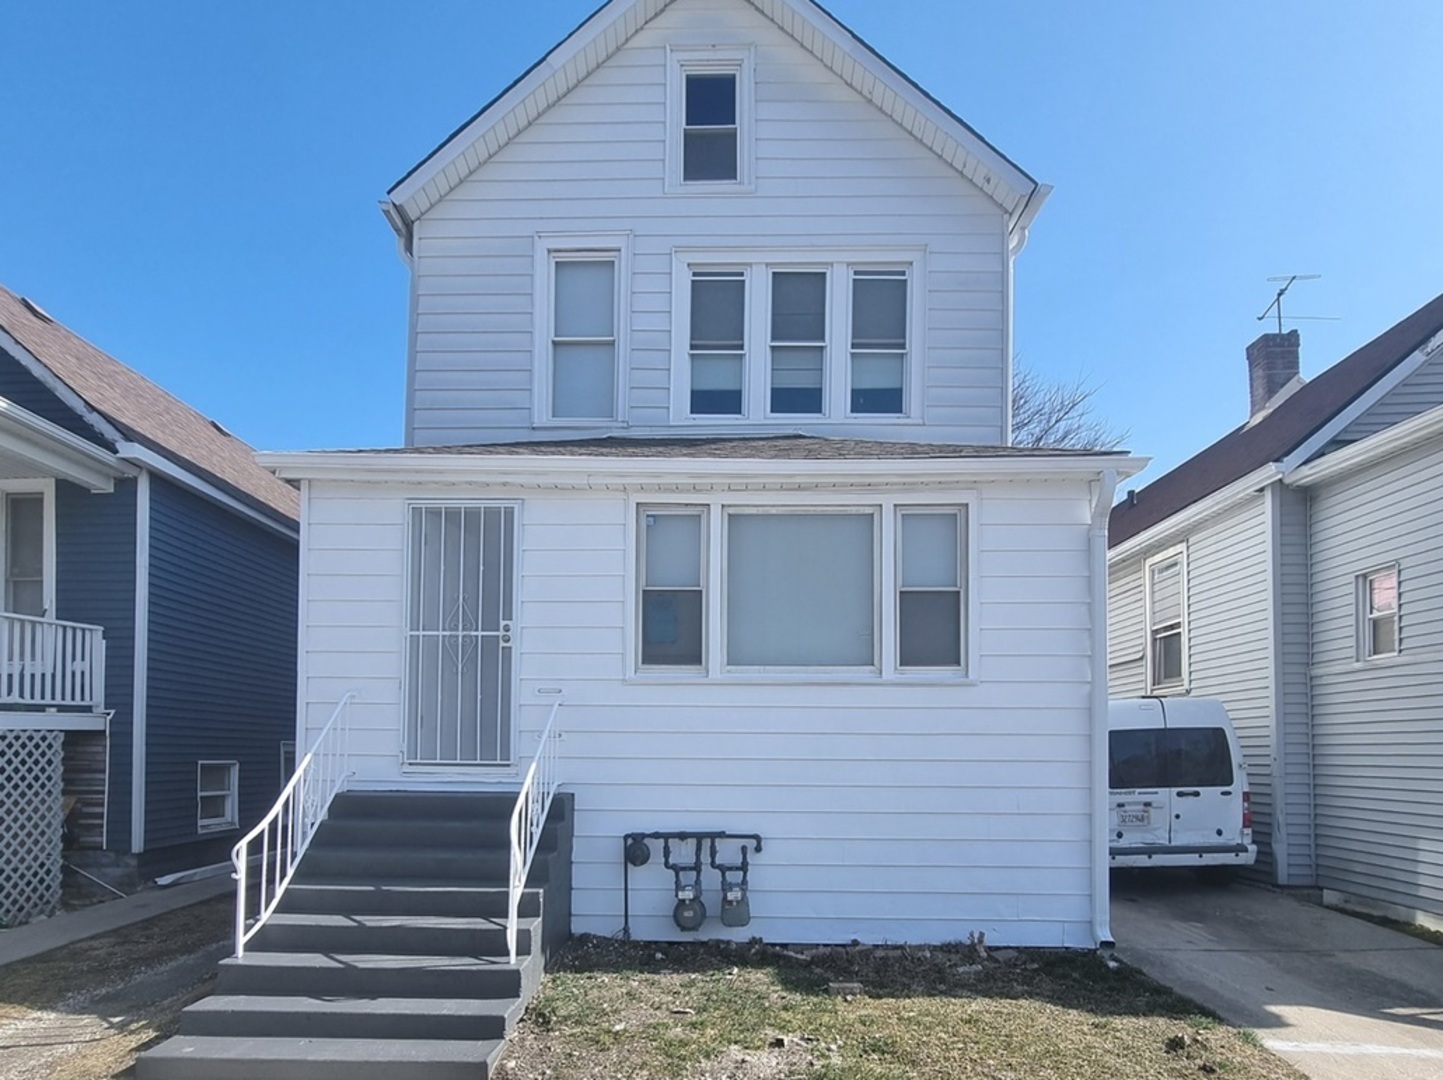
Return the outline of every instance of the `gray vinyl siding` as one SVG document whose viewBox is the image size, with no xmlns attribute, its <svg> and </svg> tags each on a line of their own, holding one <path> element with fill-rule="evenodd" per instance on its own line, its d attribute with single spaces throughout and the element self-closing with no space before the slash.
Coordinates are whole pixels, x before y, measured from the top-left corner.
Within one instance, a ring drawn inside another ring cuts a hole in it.
<svg viewBox="0 0 1443 1080">
<path fill-rule="evenodd" d="M 1277 604 L 1278 689 L 1275 697 L 1282 710 L 1277 719 L 1279 767 L 1274 770 L 1274 782 L 1282 787 L 1286 801 L 1276 825 L 1287 853 L 1287 865 L 1278 867 L 1278 879 L 1295 887 L 1314 883 L 1313 845 L 1312 738 L 1309 674 L 1311 647 L 1309 580 L 1309 509 L 1307 492 L 1277 484 L 1270 490 L 1276 494 Z"/>
<path fill-rule="evenodd" d="M 1143 583 L 1143 560 L 1139 558 L 1109 567 L 1108 636 L 1108 664 L 1109 696 L 1113 698 L 1139 697 L 1146 693 L 1145 656 L 1146 652 L 1145 599 Z"/>
<path fill-rule="evenodd" d="M 1313 489 L 1311 518 L 1313 631 L 1312 693 L 1317 820 L 1318 882 L 1324 888 L 1438 915 L 1443 914 L 1443 816 L 1439 812 L 1443 775 L 1443 545 L 1443 447 L 1436 443 Z M 1400 655 L 1361 663 L 1357 657 L 1357 575 L 1395 562 L 1399 569 Z"/>
<path fill-rule="evenodd" d="M 128 852 L 130 840 L 134 649 L 136 481 L 120 480 L 112 493 L 94 495 L 64 481 L 56 481 L 56 519 L 55 616 L 60 619 L 103 626 L 106 646 L 106 707 L 114 712 L 109 725 L 109 760 L 108 843 L 111 851 Z"/>
<path fill-rule="evenodd" d="M 1188 544 L 1188 692 L 1194 696 L 1222 699 L 1235 726 L 1248 765 L 1259 871 L 1272 875 L 1273 784 L 1272 775 L 1273 738 L 1270 599 L 1271 591 L 1269 536 L 1264 496 L 1256 494 L 1223 518 L 1210 522 L 1191 537 Z"/>
<path fill-rule="evenodd" d="M 1186 547 L 1186 606 L 1184 615 L 1187 681 L 1183 691 L 1191 696 L 1218 698 L 1224 702 L 1237 730 L 1248 767 L 1260 872 L 1272 875 L 1272 792 L 1273 722 L 1271 665 L 1272 643 L 1269 528 L 1264 495 L 1253 495 L 1224 515 L 1205 522 L 1186 538 L 1173 537 L 1126 561 L 1113 561 L 1109 568 L 1109 695 L 1114 698 L 1146 694 L 1145 561 L 1180 544 Z"/>
<path fill-rule="evenodd" d="M 0 395 L 17 405 L 70 432 L 99 445 L 109 446 L 97 432 L 7 351 L 0 350 Z"/>
<path fill-rule="evenodd" d="M 1443 349 L 1438 349 L 1414 372 L 1345 429 L 1335 440 L 1340 443 L 1352 443 L 1403 421 L 1407 420 L 1443 403 Z"/>
<path fill-rule="evenodd" d="M 202 760 L 239 762 L 240 823 L 246 829 L 268 809 L 279 789 L 279 743 L 294 736 L 297 552 L 295 543 L 153 475 L 151 503 L 150 621 L 147 712 L 147 865 L 153 869 L 222 859 L 240 831 L 200 835 L 197 829 L 197 763 Z"/>
</svg>

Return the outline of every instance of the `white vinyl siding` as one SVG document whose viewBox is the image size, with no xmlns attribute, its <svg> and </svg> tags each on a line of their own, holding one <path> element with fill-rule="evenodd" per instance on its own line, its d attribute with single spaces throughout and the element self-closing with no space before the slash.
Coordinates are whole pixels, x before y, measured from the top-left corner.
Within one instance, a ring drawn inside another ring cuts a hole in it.
<svg viewBox="0 0 1443 1080">
<path fill-rule="evenodd" d="M 1432 449 L 1416 450 L 1311 489 L 1313 640 L 1312 686 L 1317 814 L 1318 884 L 1334 891 L 1443 916 L 1443 819 L 1437 811 L 1443 785 L 1443 551 L 1438 542 L 1443 530 L 1443 450 L 1434 442 Z M 1357 651 L 1358 572 L 1394 565 L 1399 569 L 1402 652 L 1360 663 Z"/>
<path fill-rule="evenodd" d="M 1108 573 L 1108 662 L 1109 696 L 1113 698 L 1139 697 L 1147 694 L 1146 675 L 1147 636 L 1143 560 L 1138 558 L 1126 562 L 1110 563 Z"/>
<path fill-rule="evenodd" d="M 908 418 L 832 416 L 827 430 L 852 436 L 998 444 L 1004 433 L 1009 254 L 1005 215 L 990 198 L 845 84 L 761 13 L 699 0 L 678 0 L 570 94 L 550 107 L 416 223 L 414 245 L 414 340 L 406 438 L 420 446 L 533 438 L 538 413 L 533 358 L 545 352 L 545 324 L 534 317 L 537 273 L 533 250 L 537 233 L 629 232 L 632 252 L 620 269 L 621 320 L 630 342 L 620 350 L 618 425 L 638 434 L 665 432 L 673 423 L 673 356 L 688 345 L 673 311 L 674 252 L 717 245 L 776 251 L 793 263 L 815 249 L 926 251 L 926 261 L 911 284 L 921 332 L 908 345 L 918 407 Z M 666 182 L 668 48 L 689 46 L 723 18 L 728 41 L 754 43 L 755 185 L 749 193 L 667 195 Z M 757 415 L 753 427 L 795 429 L 796 418 Z"/>
<path fill-rule="evenodd" d="M 796 942 L 956 940 L 976 932 L 999 944 L 1092 947 L 1089 489 L 1081 482 L 981 483 L 932 491 L 923 507 L 971 505 L 975 669 L 968 680 L 922 673 L 814 678 L 635 674 L 638 538 L 651 502 L 646 494 L 489 491 L 485 497 L 519 502 L 518 757 L 527 759 L 560 689 L 564 783 L 577 797 L 572 927 L 610 936 L 621 927 L 617 838 L 632 830 L 719 828 L 763 834 L 767 847 L 752 861 L 752 925 L 734 935 Z M 358 689 L 350 754 L 359 787 L 417 787 L 458 778 L 404 773 L 399 762 L 407 504 L 449 495 L 448 487 L 313 482 L 309 483 L 302 642 L 304 727 L 313 733 L 345 691 Z M 631 875 L 632 926 L 640 937 L 673 940 L 671 877 L 653 865 Z M 827 492 L 818 507 L 877 505 L 874 494 Z"/>
<path fill-rule="evenodd" d="M 1273 484 L 1275 564 L 1277 568 L 1275 641 L 1278 684 L 1274 693 L 1277 713 L 1272 783 L 1280 801 L 1273 830 L 1286 854 L 1286 865 L 1278 865 L 1278 882 L 1294 886 L 1314 885 L 1313 822 L 1313 760 L 1310 679 L 1311 641 L 1310 623 L 1309 516 L 1307 491 Z"/>
</svg>

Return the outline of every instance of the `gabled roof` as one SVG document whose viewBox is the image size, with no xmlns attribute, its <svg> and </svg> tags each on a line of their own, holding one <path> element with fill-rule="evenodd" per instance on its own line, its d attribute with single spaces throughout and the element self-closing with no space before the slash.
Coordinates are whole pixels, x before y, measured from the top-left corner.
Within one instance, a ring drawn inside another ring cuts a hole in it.
<svg viewBox="0 0 1443 1080">
<path fill-rule="evenodd" d="M 1049 191 L 813 0 L 734 0 L 755 7 L 852 88 L 875 105 L 995 201 L 1009 216 L 1015 229 L 1033 218 Z M 391 188 L 382 208 L 404 241 L 410 225 L 606 61 L 675 0 L 610 0 L 415 166 Z"/>
<path fill-rule="evenodd" d="M 1373 385 L 1443 331 L 1443 295 L 1439 296 L 1292 393 L 1263 418 L 1233 431 L 1113 508 L 1110 518 L 1109 547 L 1115 547 L 1264 466 L 1282 461 L 1335 420 Z"/>
<path fill-rule="evenodd" d="M 34 373 L 47 383 L 55 380 L 103 420 L 85 417 L 98 432 L 114 443 L 116 434 L 147 448 L 176 465 L 190 470 L 268 517 L 294 527 L 299 515 L 298 492 L 255 463 L 253 449 L 183 402 L 0 286 L 0 326 L 30 355 L 14 357 L 29 368 L 37 363 L 45 369 Z"/>
</svg>

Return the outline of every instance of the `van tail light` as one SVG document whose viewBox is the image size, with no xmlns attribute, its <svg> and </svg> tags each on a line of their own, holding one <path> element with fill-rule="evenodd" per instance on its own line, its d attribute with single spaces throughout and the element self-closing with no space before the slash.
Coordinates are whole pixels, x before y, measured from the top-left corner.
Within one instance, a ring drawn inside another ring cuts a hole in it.
<svg viewBox="0 0 1443 1080">
<path fill-rule="evenodd" d="M 1245 789 L 1242 794 L 1242 826 L 1244 830 L 1251 830 L 1253 827 L 1253 820 L 1251 802 L 1251 792 Z"/>
</svg>

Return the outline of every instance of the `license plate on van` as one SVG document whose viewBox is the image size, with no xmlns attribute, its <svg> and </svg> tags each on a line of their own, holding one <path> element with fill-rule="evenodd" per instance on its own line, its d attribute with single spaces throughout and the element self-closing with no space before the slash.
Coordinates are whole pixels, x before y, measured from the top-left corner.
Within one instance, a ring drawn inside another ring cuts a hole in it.
<svg viewBox="0 0 1443 1080">
<path fill-rule="evenodd" d="M 1140 808 L 1138 809 L 1118 809 L 1118 827 L 1133 826 L 1151 826 L 1151 808 Z"/>
</svg>

